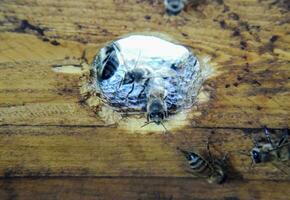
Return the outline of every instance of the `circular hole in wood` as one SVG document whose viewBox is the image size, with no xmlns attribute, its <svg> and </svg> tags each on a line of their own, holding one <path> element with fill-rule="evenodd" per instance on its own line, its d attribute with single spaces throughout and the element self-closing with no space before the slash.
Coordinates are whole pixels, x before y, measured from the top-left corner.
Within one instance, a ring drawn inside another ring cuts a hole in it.
<svg viewBox="0 0 290 200">
<path fill-rule="evenodd" d="M 167 119 L 168 116 L 176 113 L 183 109 L 189 108 L 195 103 L 204 78 L 201 70 L 200 63 L 197 58 L 190 49 L 182 45 L 155 36 L 141 35 L 131 35 L 112 42 L 102 48 L 94 59 L 91 74 L 92 79 L 91 86 L 96 92 L 100 92 L 101 98 L 115 110 L 123 113 L 134 112 L 145 113 L 148 122 L 154 122 L 158 124 Z"/>
</svg>

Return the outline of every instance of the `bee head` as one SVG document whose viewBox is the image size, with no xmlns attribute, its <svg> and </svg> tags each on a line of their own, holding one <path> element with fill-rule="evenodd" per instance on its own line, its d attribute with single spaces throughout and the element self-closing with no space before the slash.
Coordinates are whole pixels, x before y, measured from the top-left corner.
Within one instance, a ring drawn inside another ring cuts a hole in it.
<svg viewBox="0 0 290 200">
<path fill-rule="evenodd" d="M 221 184 L 225 182 L 227 177 L 225 173 L 222 171 L 216 171 L 214 174 L 209 177 L 208 182 L 212 184 Z"/>
<path fill-rule="evenodd" d="M 129 71 L 129 72 L 126 73 L 123 81 L 123 84 L 130 84 L 134 82 L 135 78 L 135 77 L 134 73 L 133 73 Z"/>
<path fill-rule="evenodd" d="M 262 159 L 261 161 L 261 153 L 259 148 L 253 148 L 250 154 L 251 154 L 251 157 L 254 163 L 261 163 Z"/>
<path fill-rule="evenodd" d="M 138 82 L 139 81 L 143 78 L 144 78 L 144 73 L 142 69 L 137 68 L 131 71 L 128 71 L 125 75 L 123 83 L 126 84 L 130 84 L 134 82 L 134 81 Z"/>
<path fill-rule="evenodd" d="M 181 0 L 165 0 L 164 3 L 165 3 L 166 11 L 169 15 L 176 15 L 178 14 L 183 10 L 184 6 L 184 2 Z"/>
<path fill-rule="evenodd" d="M 165 111 L 162 104 L 159 100 L 155 99 L 156 100 L 153 100 L 149 106 L 148 110 L 147 119 L 148 121 L 152 121 L 159 125 L 165 118 L 166 117 L 165 115 Z"/>
</svg>

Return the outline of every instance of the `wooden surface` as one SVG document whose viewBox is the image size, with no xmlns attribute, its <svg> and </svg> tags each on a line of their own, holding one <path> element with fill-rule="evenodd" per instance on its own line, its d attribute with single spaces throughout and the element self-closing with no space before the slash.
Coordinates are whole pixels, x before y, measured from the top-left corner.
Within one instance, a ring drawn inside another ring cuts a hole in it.
<svg viewBox="0 0 290 200">
<path fill-rule="evenodd" d="M 0 177 L 0 199 L 83 199 L 242 199 L 287 199 L 290 191 L 290 177 L 277 168 L 280 167 L 289 172 L 289 162 L 275 167 L 271 164 L 261 165 L 249 170 L 250 160 L 237 152 L 241 150 L 249 150 L 252 146 L 250 134 L 261 134 L 261 126 L 266 125 L 279 131 L 285 127 L 290 126 L 290 24 L 290 16 L 287 6 L 287 1 L 274 1 L 238 0 L 208 1 L 195 8 L 189 8 L 176 17 L 168 17 L 164 12 L 161 1 L 121 0 L 84 1 L 28 0 L 22 1 L 0 0 Z M 107 42 L 128 33 L 150 31 L 163 33 L 182 43 L 192 47 L 194 52 L 200 57 L 207 56 L 211 57 L 210 63 L 215 69 L 215 75 L 206 81 L 204 87 L 208 95 L 208 101 L 197 106 L 185 119 L 170 122 L 178 127 L 166 135 L 155 131 L 145 134 L 130 132 L 107 123 L 81 101 L 80 89 L 81 67 L 78 73 L 55 73 L 54 67 L 64 65 L 78 65 L 87 59 L 89 63 L 99 48 Z M 209 185 L 204 181 L 186 172 L 186 165 L 182 156 L 176 151 L 177 146 L 190 150 L 204 151 L 206 138 L 211 135 L 215 155 L 230 152 L 229 181 L 222 186 Z M 182 120 L 189 122 L 184 128 Z"/>
<path fill-rule="evenodd" d="M 187 178 L 167 178 L 163 177 L 155 178 L 133 178 L 126 177 L 112 178 L 108 177 L 106 178 L 48 178 L 44 180 L 40 178 L 24 178 L 8 180 L 0 180 L 0 194 L 2 198 L 9 199 L 45 199 L 49 200 L 54 199 L 96 199 L 100 200 L 109 199 L 127 200 L 127 199 L 150 200 L 167 200 L 182 199 L 191 200 L 200 199 L 213 200 L 220 199 L 224 200 L 253 199 L 263 199 L 288 200 L 287 189 L 290 183 L 284 182 L 276 183 L 278 182 L 269 181 L 233 182 L 229 185 L 217 186 L 209 185 L 200 180 L 194 180 Z"/>
</svg>

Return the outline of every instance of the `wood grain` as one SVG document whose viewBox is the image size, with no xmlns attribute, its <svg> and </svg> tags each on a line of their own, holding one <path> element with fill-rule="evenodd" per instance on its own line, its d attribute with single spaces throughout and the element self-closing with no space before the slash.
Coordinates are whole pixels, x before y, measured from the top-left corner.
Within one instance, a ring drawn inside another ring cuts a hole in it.
<svg viewBox="0 0 290 200">
<path fill-rule="evenodd" d="M 104 124 L 93 111 L 89 111 L 89 107 L 81 105 L 80 101 L 81 97 L 79 89 L 80 85 L 80 74 L 75 75 L 67 74 L 58 74 L 52 71 L 53 66 L 69 64 L 79 64 L 81 60 L 82 49 L 77 51 L 68 58 L 70 50 L 75 51 L 75 45 L 68 43 L 67 47 L 55 47 L 50 44 L 45 44 L 34 36 L 29 36 L 21 34 L 8 34 L 1 34 L 4 39 L 2 43 L 12 46 L 7 55 L 15 56 L 15 61 L 9 62 L 5 61 L 7 58 L 6 54 L 2 54 L 1 72 L 0 77 L 1 83 L 0 114 L 1 124 L 27 124 L 27 120 L 31 120 L 29 124 L 76 124 L 80 125 L 85 124 Z M 286 76 L 290 75 L 286 63 L 278 64 L 279 68 L 274 71 L 265 70 L 263 63 L 252 66 L 251 70 L 260 70 L 259 72 L 248 75 L 236 69 L 228 71 L 224 74 L 207 81 L 205 87 L 210 97 L 209 103 L 199 105 L 197 111 L 201 113 L 198 117 L 194 114 L 190 115 L 187 120 L 192 121 L 192 126 L 205 127 L 253 127 L 258 128 L 265 124 L 276 128 L 289 126 L 289 80 Z M 40 56 L 31 56 L 33 53 L 21 57 L 18 52 L 18 49 L 11 44 L 11 40 L 16 43 L 23 40 L 23 36 L 27 41 L 31 41 L 31 48 L 35 49 L 42 45 L 43 51 L 38 51 Z M 44 58 L 50 51 L 63 52 L 62 58 L 48 59 L 46 62 Z M 225 84 L 226 79 L 235 79 L 238 77 L 242 83 L 237 87 Z M 253 80 L 251 76 L 258 77 Z M 277 62 L 271 65 L 277 65 Z"/>
<path fill-rule="evenodd" d="M 116 7 L 122 1 L 100 1 L 93 3 L 89 1 L 76 2 L 70 1 L 59 2 L 55 1 L 49 2 L 43 1 L 39 2 L 27 1 L 23 4 L 19 5 L 9 1 L 2 1 L 2 31 L 12 31 L 25 32 L 36 35 L 36 37 L 19 34 L 12 34 L 4 33 L 1 42 L 4 46 L 1 61 L 5 63 L 14 60 L 14 67 L 7 68 L 1 73 L 3 82 L 1 97 L 2 103 L 15 105 L 14 110 L 23 113 L 22 108 L 27 109 L 37 115 L 36 109 L 30 108 L 37 105 L 40 101 L 45 104 L 56 97 L 67 102 L 67 98 L 75 98 L 70 105 L 81 113 L 77 100 L 78 96 L 77 81 L 79 77 L 56 75 L 50 70 L 51 66 L 68 62 L 65 58 L 80 58 L 85 47 L 82 43 L 94 42 L 93 48 L 88 48 L 88 61 L 92 62 L 92 57 L 101 45 L 115 38 L 131 32 L 154 31 L 160 31 L 187 45 L 191 46 L 198 55 L 208 55 L 212 57 L 211 63 L 216 69 L 218 76 L 206 81 L 205 88 L 209 92 L 210 100 L 207 104 L 198 106 L 199 116 L 193 115 L 188 117 L 193 126 L 214 127 L 260 127 L 265 124 L 276 128 L 289 126 L 289 114 L 290 100 L 289 90 L 290 80 L 288 46 L 290 40 L 287 30 L 289 23 L 283 23 L 290 16 L 275 6 L 270 8 L 266 1 L 258 4 L 254 1 L 239 1 L 239 3 L 232 1 L 220 5 L 215 2 L 201 5 L 198 12 L 189 11 L 175 18 L 170 18 L 163 14 L 162 5 L 158 4 L 151 5 L 147 2 L 140 2 L 134 7 L 129 16 L 120 14 L 133 7 L 127 5 L 133 5 L 134 1 L 129 1 L 124 5 Z M 10 115 L 6 115 L 9 109 L 4 105 L 2 124 L 19 124 L 19 117 L 16 113 L 14 118 Z M 82 124 L 69 115 L 57 115 L 53 118 L 63 117 L 63 123 L 72 124 Z M 35 30 L 20 26 L 25 20 L 44 31 L 42 36 Z M 35 124 L 51 124 L 61 123 L 40 118 Z M 82 17 L 70 16 L 78 7 Z M 101 19 L 93 9 L 101 9 L 103 11 Z M 60 16 L 65 19 L 65 24 L 59 24 Z M 60 44 L 55 46 L 50 43 L 56 39 Z M 146 14 L 152 18 L 148 21 L 142 17 Z M 47 20 L 47 16 L 53 15 L 55 20 Z M 95 115 L 91 113 L 86 113 L 80 117 L 86 119 L 86 115 Z M 139 24 L 133 23 L 132 20 L 142 20 Z M 48 105 L 52 107 L 45 110 L 55 110 L 54 105 Z M 239 32 L 238 36 L 231 36 L 235 31 Z M 24 11 L 30 6 L 33 12 Z M 9 13 L 14 7 L 18 6 L 16 11 Z M 42 42 L 43 38 L 48 38 L 49 42 Z M 86 42 L 75 37 L 86 38 Z M 101 26 L 105 19 L 111 19 Z M 81 42 L 72 44 L 69 40 Z M 37 49 L 37 53 L 29 50 L 30 49 Z M 44 56 L 49 62 L 44 62 Z M 267 16 L 263 13 L 267 9 Z M 35 64 L 34 59 L 40 61 Z M 11 79 L 6 78 L 9 73 Z M 222 12 L 228 7 L 228 11 Z M 98 19 L 97 23 L 92 19 Z M 37 72 L 37 76 L 31 75 Z M 27 62 L 18 63 L 22 60 Z M 111 16 L 113 10 L 115 15 Z M 162 26 L 162 31 L 158 27 Z M 72 59 L 72 63 L 77 62 Z M 25 121 L 25 117 L 20 121 Z M 89 123 L 94 123 L 92 119 Z"/>
<path fill-rule="evenodd" d="M 242 150 L 249 150 L 252 146 L 250 134 L 261 134 L 261 125 L 267 125 L 278 130 L 274 136 L 279 136 L 281 129 L 290 126 L 290 22 L 289 5 L 288 1 L 224 0 L 208 0 L 194 8 L 189 8 L 176 17 L 165 15 L 162 1 L 126 0 L 66 0 L 62 1 L 52 0 L 26 0 L 22 1 L 10 0 L 0 0 L 0 178 L 0 199 L 9 199 L 161 199 L 288 199 L 289 177 L 276 167 L 289 171 L 289 162 L 275 166 L 269 164 L 257 166 L 249 171 L 250 159 L 236 152 Z M 94 111 L 82 102 L 80 91 L 82 74 L 56 73 L 55 68 L 64 65 L 73 65 L 82 69 L 80 64 L 84 62 L 90 63 L 96 53 L 106 43 L 128 33 L 155 32 L 164 34 L 183 44 L 192 47 L 194 53 L 200 58 L 207 56 L 211 58 L 209 63 L 214 69 L 214 75 L 204 83 L 204 90 L 208 95 L 208 101 L 197 105 L 184 120 L 170 121 L 176 128 L 169 134 L 159 134 L 154 129 L 146 134 L 139 134 L 139 131 L 131 132 L 121 127 L 107 123 Z M 186 172 L 186 165 L 182 157 L 176 150 L 177 146 L 204 152 L 206 138 L 211 134 L 215 155 L 230 152 L 229 182 L 222 186 L 209 185 L 205 182 Z"/>
<path fill-rule="evenodd" d="M 217 158 L 221 158 L 225 153 L 229 153 L 230 157 L 228 165 L 229 178 L 238 180 L 242 179 L 253 180 L 290 180 L 289 175 L 282 173 L 290 169 L 289 163 L 279 164 L 278 168 L 271 164 L 264 164 L 258 165 L 249 171 L 251 161 L 249 157 L 240 154 L 239 151 L 249 151 L 253 146 L 252 140 L 249 133 L 258 138 L 262 133 L 256 130 L 222 129 L 185 129 L 177 133 L 165 134 L 127 134 L 114 128 L 81 127 L 39 126 L 7 126 L 1 128 L 0 143 L 1 148 L 0 163 L 0 176 L 8 177 L 35 176 L 93 176 L 97 177 L 110 176 L 127 176 L 150 177 L 154 176 L 175 177 L 195 177 L 195 175 L 187 172 L 188 168 L 186 161 L 183 156 L 176 148 L 178 147 L 198 152 L 206 156 L 207 154 L 205 145 L 209 136 L 212 143 L 212 149 L 213 153 Z"/>
<path fill-rule="evenodd" d="M 133 199 L 144 200 L 187 200 L 191 199 L 206 200 L 251 200 L 258 199 L 269 200 L 273 199 L 278 200 L 288 200 L 288 195 L 281 195 L 289 192 L 289 182 L 258 181 L 240 182 L 232 182 L 223 186 L 215 185 L 209 185 L 200 180 L 195 180 L 188 178 L 132 178 L 128 177 L 122 178 L 108 178 L 34 178 L 0 179 L 0 196 L 5 199 L 21 199 L 25 200 L 32 199 L 38 200 L 43 199 L 87 199 L 110 200 L 114 199 L 123 200 Z"/>
</svg>

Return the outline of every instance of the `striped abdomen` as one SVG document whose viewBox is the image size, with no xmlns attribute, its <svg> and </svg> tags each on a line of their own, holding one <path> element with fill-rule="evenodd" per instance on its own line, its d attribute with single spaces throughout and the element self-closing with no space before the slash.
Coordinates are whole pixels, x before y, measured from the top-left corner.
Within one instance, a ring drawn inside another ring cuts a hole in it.
<svg viewBox="0 0 290 200">
<path fill-rule="evenodd" d="M 188 162 L 190 166 L 194 173 L 202 174 L 203 175 L 208 176 L 212 175 L 212 169 L 208 162 L 205 160 L 200 156 L 199 155 L 192 152 L 187 155 Z"/>
<path fill-rule="evenodd" d="M 117 56 L 116 49 L 117 49 L 114 44 L 112 44 L 102 49 L 101 50 L 98 60 L 96 64 L 99 65 L 98 70 L 98 76 L 99 80 L 106 80 L 112 77 L 115 73 L 116 72 L 119 65 L 119 61 Z"/>
</svg>

